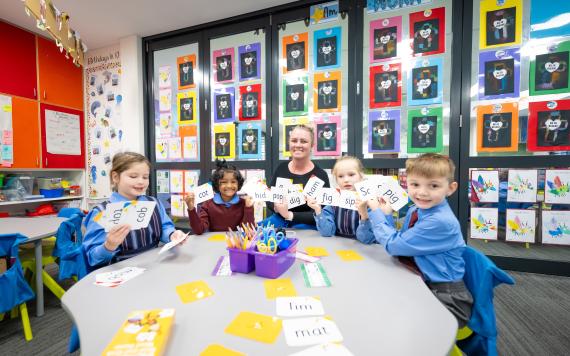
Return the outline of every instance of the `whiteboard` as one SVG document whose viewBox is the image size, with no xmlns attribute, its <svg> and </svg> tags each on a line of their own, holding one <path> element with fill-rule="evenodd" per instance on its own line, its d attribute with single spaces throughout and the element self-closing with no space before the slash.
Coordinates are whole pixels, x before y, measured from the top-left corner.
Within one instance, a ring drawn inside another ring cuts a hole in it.
<svg viewBox="0 0 570 356">
<path fill-rule="evenodd" d="M 45 110 L 45 121 L 46 143 L 47 152 L 52 154 L 75 155 L 81 155 L 80 122 L 80 116 L 72 114 L 49 110 Z"/>
</svg>

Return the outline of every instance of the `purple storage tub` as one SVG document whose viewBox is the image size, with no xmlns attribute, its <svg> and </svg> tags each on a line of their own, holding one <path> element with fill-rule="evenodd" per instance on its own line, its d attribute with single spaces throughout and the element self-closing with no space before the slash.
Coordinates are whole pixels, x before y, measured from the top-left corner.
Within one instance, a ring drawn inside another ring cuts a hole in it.
<svg viewBox="0 0 570 356">
<path fill-rule="evenodd" d="M 272 255 L 254 251 L 255 259 L 255 263 L 256 275 L 262 277 L 274 279 L 277 278 L 287 271 L 295 261 L 296 247 L 298 239 L 294 238 L 291 238 L 292 242 L 289 247 L 285 250 Z"/>
<path fill-rule="evenodd" d="M 227 248 L 229 252 L 230 265 L 230 269 L 234 272 L 243 273 L 249 273 L 254 270 L 255 265 L 255 261 L 252 249 L 246 250 L 239 249 L 233 248 Z"/>
</svg>

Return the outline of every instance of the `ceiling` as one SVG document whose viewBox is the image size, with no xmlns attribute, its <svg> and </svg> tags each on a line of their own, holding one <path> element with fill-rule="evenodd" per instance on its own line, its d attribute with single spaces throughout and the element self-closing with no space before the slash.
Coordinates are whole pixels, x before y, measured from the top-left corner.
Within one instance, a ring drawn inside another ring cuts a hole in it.
<svg viewBox="0 0 570 356">
<path fill-rule="evenodd" d="M 82 0 L 51 0 L 56 8 L 69 14 L 71 27 L 80 33 L 82 39 L 89 49 L 96 49 L 118 43 L 120 38 L 134 35 L 147 36 L 227 18 L 287 3 L 294 2 L 294 0 L 98 0 L 94 1 Z M 47 37 L 47 33 L 37 29 L 33 18 L 26 15 L 23 2 L 19 0 L 1 0 L 0 11 L 0 18 L 15 25 L 40 34 Z"/>
</svg>

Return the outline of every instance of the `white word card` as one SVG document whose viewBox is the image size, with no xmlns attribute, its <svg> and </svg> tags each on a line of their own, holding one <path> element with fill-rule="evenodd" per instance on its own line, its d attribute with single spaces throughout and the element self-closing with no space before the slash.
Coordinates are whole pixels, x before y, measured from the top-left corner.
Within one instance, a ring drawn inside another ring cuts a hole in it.
<svg viewBox="0 0 570 356">
<path fill-rule="evenodd" d="M 290 356 L 354 356 L 353 352 L 352 354 L 343 344 L 327 343 L 329 344 L 323 344 L 314 346 L 299 352 L 289 355 Z"/>
<path fill-rule="evenodd" d="M 287 195 L 287 199 L 288 209 L 291 209 L 301 205 L 305 204 L 306 202 L 305 198 L 302 192 L 292 192 Z"/>
<path fill-rule="evenodd" d="M 332 321 L 322 317 L 311 317 L 307 318 L 288 319 L 282 321 L 282 323 L 287 345 L 292 346 L 302 346 L 335 342 L 342 342 L 343 338 L 336 324 Z"/>
<path fill-rule="evenodd" d="M 307 182 L 303 191 L 304 194 L 312 198 L 316 197 L 320 189 L 324 187 L 325 182 L 319 178 L 315 176 L 312 176 Z"/>
<path fill-rule="evenodd" d="M 276 180 L 276 187 L 281 188 L 287 188 L 293 184 L 293 180 L 291 179 L 279 177 L 277 177 Z"/>
<path fill-rule="evenodd" d="M 377 197 L 376 196 L 378 191 L 376 182 L 372 180 L 363 180 L 365 181 L 358 182 L 354 184 L 356 191 L 356 193 L 362 201 Z"/>
<path fill-rule="evenodd" d="M 105 227 L 105 231 L 108 231 L 116 226 L 126 224 L 130 226 L 132 230 L 146 228 L 153 214 L 156 202 L 152 201 L 124 201 L 120 202 L 112 203 L 107 204 L 105 212 L 106 220 Z"/>
<path fill-rule="evenodd" d="M 346 190 L 341 190 L 340 193 L 339 204 L 338 206 L 342 208 L 353 210 L 358 210 L 356 203 L 357 196 L 355 192 Z"/>
<path fill-rule="evenodd" d="M 314 297 L 276 297 L 276 312 L 278 316 L 287 317 L 310 316 L 317 316 L 324 315 L 324 309 L 321 301 Z"/>
<path fill-rule="evenodd" d="M 322 188 L 319 192 L 315 198 L 318 204 L 323 205 L 337 206 L 339 205 L 340 195 L 338 191 L 336 189 L 332 188 Z"/>
<path fill-rule="evenodd" d="M 271 187 L 270 189 L 271 199 L 270 201 L 277 203 L 281 203 L 284 201 L 285 197 L 286 190 L 282 188 L 275 187 Z"/>
<path fill-rule="evenodd" d="M 382 198 L 386 202 L 390 205 L 393 210 L 398 211 L 408 203 L 408 196 L 407 192 L 403 189 L 395 179 L 391 177 L 384 177 L 385 184 L 380 188 L 378 192 L 378 196 Z"/>
<path fill-rule="evenodd" d="M 213 189 L 211 185 L 212 184 L 206 183 L 195 188 L 194 192 L 195 194 L 195 204 L 198 204 L 208 200 L 213 199 L 214 195 Z"/>
</svg>

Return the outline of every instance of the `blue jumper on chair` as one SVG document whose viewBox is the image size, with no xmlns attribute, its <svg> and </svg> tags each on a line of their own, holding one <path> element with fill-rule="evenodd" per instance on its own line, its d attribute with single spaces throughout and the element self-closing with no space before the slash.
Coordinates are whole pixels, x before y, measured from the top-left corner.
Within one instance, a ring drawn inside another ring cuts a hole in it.
<svg viewBox="0 0 570 356">
<path fill-rule="evenodd" d="M 82 245 L 83 239 L 81 229 L 82 215 L 74 215 L 67 220 L 61 223 L 56 235 L 56 244 L 52 255 L 59 257 L 59 280 L 70 278 L 76 276 L 78 280 L 84 277 L 87 273 L 87 265 Z"/>
<path fill-rule="evenodd" d="M 497 350 L 496 344 L 497 332 L 496 321 L 493 302 L 493 288 L 502 283 L 513 285 L 514 281 L 511 276 L 499 268 L 487 257 L 475 249 L 467 246 L 464 251 L 463 256 L 465 263 L 465 274 L 463 279 L 466 286 L 472 295 L 474 302 L 472 309 L 472 315 L 467 325 L 473 331 L 473 335 L 467 339 L 456 342 L 460 349 L 468 355 L 480 355 L 497 356 Z"/>
</svg>

